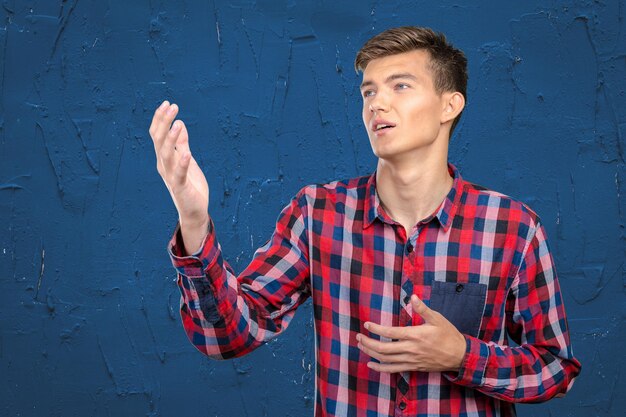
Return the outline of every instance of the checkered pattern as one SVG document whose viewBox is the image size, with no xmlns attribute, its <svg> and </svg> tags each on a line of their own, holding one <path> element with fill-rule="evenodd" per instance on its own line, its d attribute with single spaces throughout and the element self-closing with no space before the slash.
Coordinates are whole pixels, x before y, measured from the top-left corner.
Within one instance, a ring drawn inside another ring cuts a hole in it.
<svg viewBox="0 0 626 417">
<path fill-rule="evenodd" d="M 178 230 L 168 246 L 182 294 L 181 313 L 184 327 L 192 343 L 203 353 L 219 360 L 246 354 L 286 330 L 298 306 L 311 296 L 314 308 L 317 369 L 315 416 L 515 416 L 514 402 L 538 402 L 566 392 L 581 367 L 573 357 L 560 290 L 544 232 L 538 217 L 528 207 L 503 195 L 464 181 L 454 166 L 448 166 L 454 185 L 440 207 L 406 236 L 405 229 L 386 214 L 376 194 L 375 175 L 303 189 L 281 213 L 270 241 L 256 252 L 251 263 L 238 277 L 224 260 L 212 225 L 200 252 L 192 256 L 180 256 L 181 238 Z M 421 317 L 412 314 L 408 296 L 414 293 L 449 319 L 466 336 L 467 352 L 459 372 L 436 373 L 409 372 L 398 374 L 379 373 L 365 366 L 370 359 L 358 349 L 355 337 L 367 320 L 389 326 L 421 325 Z"/>
</svg>

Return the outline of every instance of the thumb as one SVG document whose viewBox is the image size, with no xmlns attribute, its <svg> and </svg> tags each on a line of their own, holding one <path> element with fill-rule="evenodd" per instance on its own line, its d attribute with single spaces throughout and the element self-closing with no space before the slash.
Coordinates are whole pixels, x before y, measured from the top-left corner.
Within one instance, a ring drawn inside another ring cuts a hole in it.
<svg viewBox="0 0 626 417">
<path fill-rule="evenodd" d="M 414 312 L 418 314 L 423 318 L 426 323 L 435 323 L 438 317 L 434 310 L 430 309 L 417 295 L 413 294 L 411 297 L 411 305 Z"/>
</svg>

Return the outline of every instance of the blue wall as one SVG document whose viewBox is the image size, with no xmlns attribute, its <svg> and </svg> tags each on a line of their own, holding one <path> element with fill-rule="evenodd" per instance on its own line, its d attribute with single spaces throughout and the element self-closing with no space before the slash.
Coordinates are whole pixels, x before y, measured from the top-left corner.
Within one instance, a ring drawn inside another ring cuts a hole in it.
<svg viewBox="0 0 626 417">
<path fill-rule="evenodd" d="M 312 416 L 314 362 L 310 303 L 301 308 L 288 333 L 247 357 L 220 363 L 203 358 L 187 341 L 178 318 L 179 295 L 165 247 L 176 221 L 176 212 L 157 173 L 152 144 L 147 131 L 154 108 L 166 97 L 180 104 L 182 118 L 188 123 L 194 152 L 210 181 L 212 211 L 226 255 L 238 271 L 246 264 L 254 250 L 268 238 L 279 210 L 302 185 L 369 173 L 376 166 L 360 119 L 359 78 L 352 68 L 354 55 L 365 40 L 386 28 L 405 24 L 428 25 L 444 32 L 470 58 L 469 104 L 451 145 L 451 159 L 468 179 L 524 200 L 544 219 L 559 272 L 576 352 L 584 371 L 567 398 L 520 408 L 520 416 L 618 416 L 626 407 L 624 384 L 619 379 L 624 363 L 625 328 L 625 229 L 626 40 L 625 7 L 617 1 L 528 1 L 502 8 L 499 4 L 464 6 L 456 2 L 362 1 L 100 1 L 2 0 L 0 10 L 0 340 L 0 416 L 177 415 L 220 416 Z"/>
</svg>

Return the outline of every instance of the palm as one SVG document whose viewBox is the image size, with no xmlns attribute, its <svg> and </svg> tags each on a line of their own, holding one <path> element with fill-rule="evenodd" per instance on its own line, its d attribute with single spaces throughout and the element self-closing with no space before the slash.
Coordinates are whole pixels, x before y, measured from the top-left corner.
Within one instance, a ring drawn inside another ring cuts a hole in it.
<svg viewBox="0 0 626 417">
<path fill-rule="evenodd" d="M 185 183 L 181 186 L 165 183 L 168 189 L 181 218 L 188 218 L 190 219 L 202 217 L 207 212 L 209 199 L 209 187 L 205 176 L 192 155 L 190 162 Z"/>
</svg>

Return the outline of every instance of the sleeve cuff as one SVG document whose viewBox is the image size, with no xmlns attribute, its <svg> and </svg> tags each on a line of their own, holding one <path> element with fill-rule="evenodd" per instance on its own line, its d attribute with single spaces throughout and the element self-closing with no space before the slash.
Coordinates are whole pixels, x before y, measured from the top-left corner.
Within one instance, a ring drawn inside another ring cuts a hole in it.
<svg viewBox="0 0 626 417">
<path fill-rule="evenodd" d="M 205 271 L 209 269 L 216 261 L 219 255 L 219 248 L 216 241 L 212 219 L 209 219 L 209 224 L 206 237 L 205 237 L 199 250 L 195 253 L 191 255 L 185 255 L 182 249 L 184 247 L 179 223 L 177 224 L 173 235 L 168 245 L 168 252 L 171 258 L 172 264 L 179 274 L 183 275 L 190 278 L 198 278 L 205 277 Z"/>
<path fill-rule="evenodd" d="M 466 353 L 460 368 L 458 372 L 445 372 L 444 375 L 450 381 L 464 386 L 473 387 L 478 387 L 484 384 L 485 371 L 489 356 L 489 349 L 486 343 L 474 337 L 465 335 L 466 341 Z"/>
</svg>

